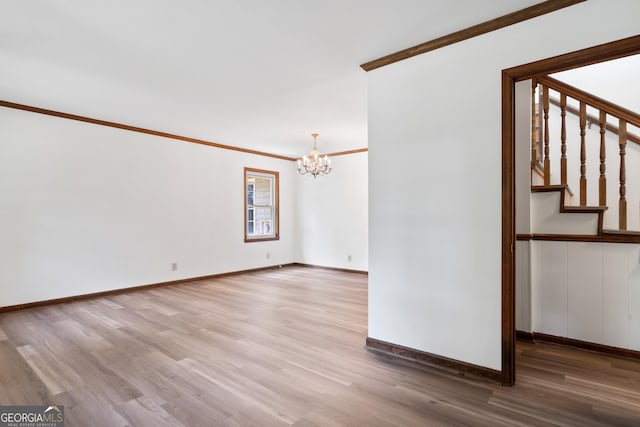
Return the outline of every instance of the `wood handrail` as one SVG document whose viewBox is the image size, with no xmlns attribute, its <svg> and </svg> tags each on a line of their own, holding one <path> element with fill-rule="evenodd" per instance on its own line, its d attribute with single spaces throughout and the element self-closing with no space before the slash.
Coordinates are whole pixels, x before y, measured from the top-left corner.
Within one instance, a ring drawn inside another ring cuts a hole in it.
<svg viewBox="0 0 640 427">
<path fill-rule="evenodd" d="M 594 95 L 548 76 L 537 78 L 538 82 L 547 87 L 551 88 L 572 98 L 583 102 L 590 106 L 605 112 L 609 115 L 613 116 L 637 127 L 640 127 L 640 115 L 632 111 Z"/>
<path fill-rule="evenodd" d="M 607 130 L 619 136 L 619 128 L 616 126 L 608 122 L 606 122 L 605 126 Z M 601 123 L 599 118 L 593 115 L 587 114 L 588 123 L 594 124 L 600 127 Z M 640 145 L 640 136 L 629 132 L 627 132 L 627 136 L 628 140 L 635 143 Z M 576 116 L 579 116 L 579 109 L 569 105 L 566 106 L 566 111 Z M 550 97 L 549 99 L 551 104 L 560 107 L 560 101 L 558 98 Z"/>
</svg>

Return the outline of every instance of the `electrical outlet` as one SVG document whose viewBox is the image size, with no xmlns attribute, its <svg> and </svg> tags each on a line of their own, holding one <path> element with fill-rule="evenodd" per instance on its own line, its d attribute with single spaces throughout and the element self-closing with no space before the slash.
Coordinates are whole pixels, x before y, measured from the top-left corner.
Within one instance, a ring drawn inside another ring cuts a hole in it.
<svg viewBox="0 0 640 427">
<path fill-rule="evenodd" d="M 348 262 L 351 262 L 352 260 L 352 255 L 348 255 L 347 258 Z"/>
<path fill-rule="evenodd" d="M 171 270 L 173 271 L 177 271 L 178 267 L 177 262 L 176 264 L 175 262 L 171 264 Z"/>
</svg>

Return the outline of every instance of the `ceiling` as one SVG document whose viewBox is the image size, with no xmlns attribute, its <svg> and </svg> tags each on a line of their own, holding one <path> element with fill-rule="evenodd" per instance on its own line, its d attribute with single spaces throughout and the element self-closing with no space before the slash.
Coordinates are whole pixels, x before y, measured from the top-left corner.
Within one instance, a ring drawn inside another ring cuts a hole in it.
<svg viewBox="0 0 640 427">
<path fill-rule="evenodd" d="M 312 145 L 311 132 L 319 131 L 318 146 L 323 153 L 367 147 L 367 100 L 366 73 L 359 68 L 359 64 L 541 2 L 537 0 L 333 0 L 313 1 L 291 0 L 127 0 L 82 1 L 78 0 L 0 0 L 0 99 L 105 120 L 282 155 L 297 156 L 308 152 Z"/>
</svg>

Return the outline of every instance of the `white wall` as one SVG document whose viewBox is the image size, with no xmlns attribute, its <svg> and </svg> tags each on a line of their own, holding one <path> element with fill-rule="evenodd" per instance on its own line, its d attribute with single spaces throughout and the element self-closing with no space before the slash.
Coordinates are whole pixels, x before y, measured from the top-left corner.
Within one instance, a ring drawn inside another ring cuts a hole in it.
<svg viewBox="0 0 640 427">
<path fill-rule="evenodd" d="M 369 257 L 369 335 L 374 338 L 495 369 L 501 368 L 501 70 L 514 66 L 637 34 L 640 3 L 634 0 L 618 0 L 613 8 L 610 1 L 592 0 L 565 9 L 381 68 L 368 73 L 369 91 Z"/>
<path fill-rule="evenodd" d="M 332 157 L 333 172 L 326 176 L 320 176 L 315 179 L 310 176 L 297 177 L 297 186 L 298 254 L 298 262 L 309 264 L 357 270 L 368 270 L 368 185 L 367 181 L 368 153 L 363 153 Z"/>
<path fill-rule="evenodd" d="M 298 238 L 295 227 L 296 176 L 293 162 L 219 149 L 0 107 L 0 290 L 0 306 L 4 306 L 173 280 L 293 262 L 296 258 L 294 241 Z M 243 243 L 243 170 L 244 166 L 280 171 L 280 241 Z M 171 271 L 172 262 L 178 263 L 178 271 Z"/>
<path fill-rule="evenodd" d="M 633 350 L 640 350 L 640 245 L 633 244 L 560 242 L 533 241 L 532 246 L 532 286 L 534 290 L 532 317 L 533 331 Z"/>
</svg>

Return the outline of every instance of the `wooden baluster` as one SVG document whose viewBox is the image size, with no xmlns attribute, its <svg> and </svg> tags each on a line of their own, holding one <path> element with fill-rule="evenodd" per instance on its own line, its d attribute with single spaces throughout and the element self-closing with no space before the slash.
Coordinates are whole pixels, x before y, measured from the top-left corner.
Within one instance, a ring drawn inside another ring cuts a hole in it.
<svg viewBox="0 0 640 427">
<path fill-rule="evenodd" d="M 599 115 L 600 127 L 600 166 L 599 189 L 599 206 L 606 206 L 606 148 L 605 144 L 606 124 L 606 112 L 601 110 Z"/>
<path fill-rule="evenodd" d="M 535 79 L 532 79 L 531 105 L 531 163 L 532 175 L 533 177 L 533 172 L 536 167 L 537 159 L 537 137 L 538 133 L 536 130 L 536 116 L 535 97 L 537 82 Z"/>
<path fill-rule="evenodd" d="M 580 102 L 580 140 L 581 138 L 580 147 L 580 206 L 586 206 L 587 202 L 587 191 L 586 168 L 586 148 L 585 143 L 586 129 L 586 105 L 584 102 Z"/>
<path fill-rule="evenodd" d="M 538 94 L 537 125 L 537 139 L 536 143 L 538 158 L 537 160 L 539 165 L 542 165 L 543 161 L 544 146 L 543 137 L 543 94 L 542 85 L 538 84 Z"/>
<path fill-rule="evenodd" d="M 560 162 L 561 180 L 561 185 L 567 185 L 567 169 L 566 146 L 566 94 L 561 94 L 560 102 L 561 116 L 561 158 Z"/>
<path fill-rule="evenodd" d="M 627 230 L 627 212 L 626 189 L 626 169 L 625 160 L 627 137 L 627 126 L 626 120 L 620 119 L 619 124 L 619 136 L 620 158 L 620 189 L 619 212 L 619 230 Z"/>
<path fill-rule="evenodd" d="M 548 126 L 549 106 L 549 94 L 548 87 L 542 85 L 543 95 L 543 101 L 544 123 L 544 185 L 550 185 L 550 176 L 551 172 L 550 168 L 549 147 L 549 130 Z"/>
</svg>

